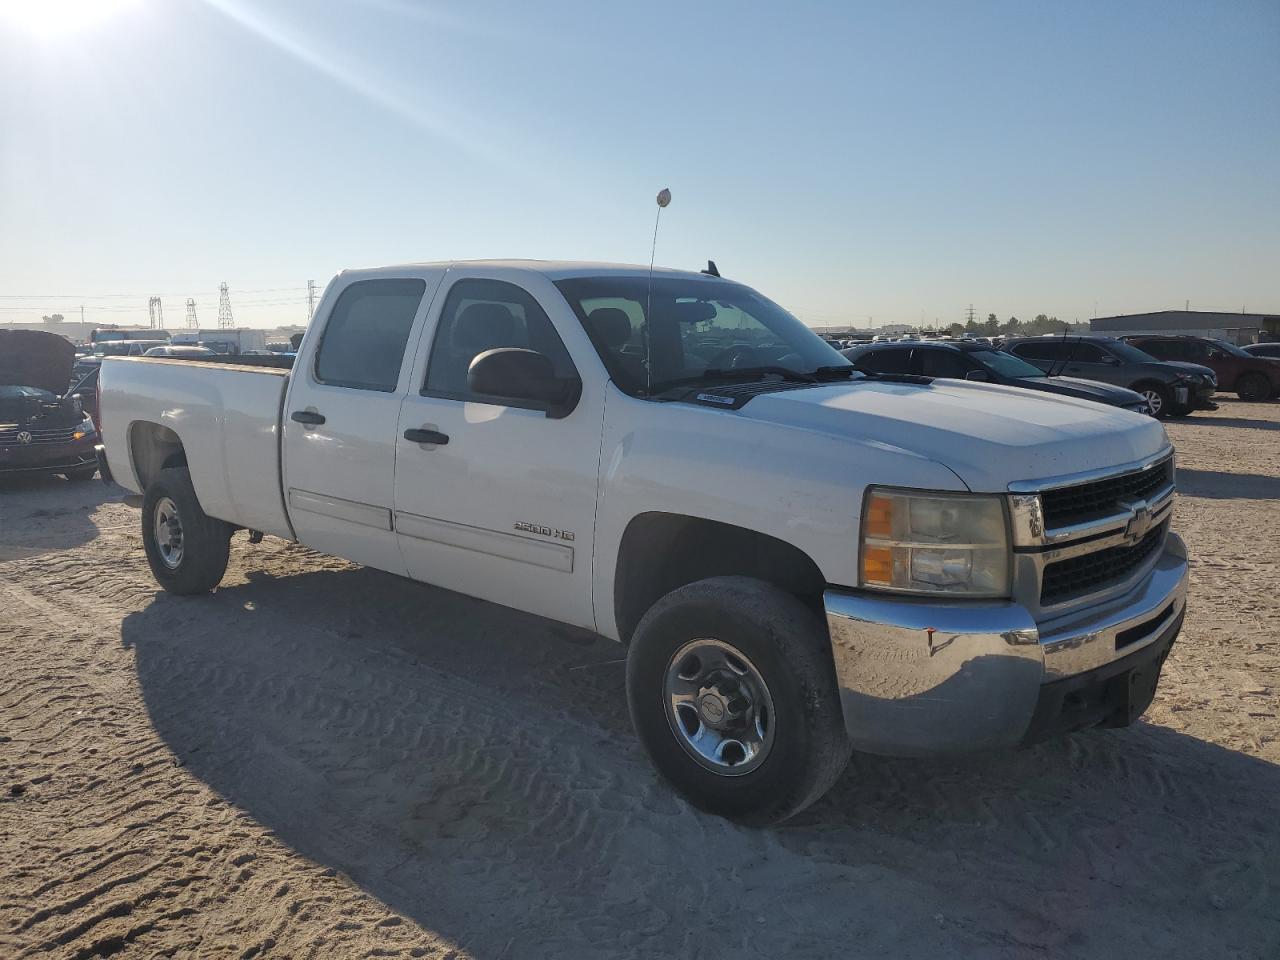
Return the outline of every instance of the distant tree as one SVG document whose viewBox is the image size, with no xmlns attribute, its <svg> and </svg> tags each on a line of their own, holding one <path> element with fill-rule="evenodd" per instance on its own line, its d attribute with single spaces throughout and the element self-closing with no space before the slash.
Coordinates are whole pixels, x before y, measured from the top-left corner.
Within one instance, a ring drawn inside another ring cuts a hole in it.
<svg viewBox="0 0 1280 960">
<path fill-rule="evenodd" d="M 966 330 L 966 325 L 963 325 L 957 322 L 950 325 L 948 329 L 949 334 L 956 337 L 961 336 Z"/>
</svg>

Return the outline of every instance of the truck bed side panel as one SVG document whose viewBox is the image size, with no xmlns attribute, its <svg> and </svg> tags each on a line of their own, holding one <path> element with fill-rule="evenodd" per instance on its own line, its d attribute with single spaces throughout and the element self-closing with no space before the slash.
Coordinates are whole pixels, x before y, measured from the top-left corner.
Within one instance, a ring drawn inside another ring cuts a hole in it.
<svg viewBox="0 0 1280 960">
<path fill-rule="evenodd" d="M 169 428 L 183 444 L 196 493 L 207 514 L 247 528 L 288 538 L 293 536 L 281 495 L 279 438 L 281 409 L 288 381 L 287 370 L 161 358 L 104 360 L 101 377 L 103 436 L 117 482 L 139 494 L 143 491 L 132 456 L 131 437 L 148 423 Z"/>
</svg>

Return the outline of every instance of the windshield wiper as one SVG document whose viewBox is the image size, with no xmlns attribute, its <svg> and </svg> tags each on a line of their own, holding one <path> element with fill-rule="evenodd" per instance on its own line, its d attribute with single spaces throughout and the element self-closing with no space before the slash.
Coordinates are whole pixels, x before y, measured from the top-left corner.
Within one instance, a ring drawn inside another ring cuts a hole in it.
<svg viewBox="0 0 1280 960">
<path fill-rule="evenodd" d="M 873 381 L 927 385 L 932 383 L 935 378 L 923 375 L 900 373 L 887 373 L 860 371 L 865 379 Z"/>
<path fill-rule="evenodd" d="M 821 366 L 812 371 L 812 376 L 819 380 L 831 380 L 846 379 L 850 377 L 853 373 L 858 372 L 856 367 L 851 364 L 845 364 L 843 365 L 831 365 Z"/>
</svg>

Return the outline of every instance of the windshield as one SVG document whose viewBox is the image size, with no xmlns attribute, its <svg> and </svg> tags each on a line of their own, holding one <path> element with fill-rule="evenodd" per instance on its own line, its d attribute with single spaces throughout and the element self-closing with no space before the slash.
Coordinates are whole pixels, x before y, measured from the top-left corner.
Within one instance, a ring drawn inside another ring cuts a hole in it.
<svg viewBox="0 0 1280 960">
<path fill-rule="evenodd" d="M 803 323 L 777 305 L 744 285 L 711 278 L 657 276 L 650 282 L 646 276 L 568 278 L 555 283 L 579 317 L 616 384 L 633 396 L 661 392 L 665 387 L 774 368 L 776 372 L 812 373 L 827 367 L 852 368 L 850 362 Z"/>
<path fill-rule="evenodd" d="M 967 356 L 1000 375 L 1013 378 L 1046 378 L 1045 372 L 1033 365 L 1011 354 L 1000 351 L 990 350 L 967 351 Z"/>
<path fill-rule="evenodd" d="M 1106 349 L 1121 359 L 1130 362 L 1159 362 L 1152 356 L 1124 341 L 1117 340 L 1106 342 Z"/>
<path fill-rule="evenodd" d="M 1243 357 L 1247 359 L 1252 358 L 1253 355 L 1238 346 L 1223 340 L 1214 338 L 1212 343 L 1230 355 L 1239 357 Z"/>
<path fill-rule="evenodd" d="M 0 385 L 0 400 L 16 400 L 26 398 L 37 398 L 43 401 L 53 401 L 58 399 L 53 393 L 33 386 L 17 385 Z"/>
</svg>

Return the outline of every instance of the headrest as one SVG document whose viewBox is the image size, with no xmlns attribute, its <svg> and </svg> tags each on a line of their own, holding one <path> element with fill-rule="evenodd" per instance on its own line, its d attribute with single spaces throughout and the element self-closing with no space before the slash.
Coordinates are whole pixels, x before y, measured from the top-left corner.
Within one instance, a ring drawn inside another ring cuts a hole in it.
<svg viewBox="0 0 1280 960">
<path fill-rule="evenodd" d="M 628 314 L 620 308 L 612 307 L 601 307 L 590 312 L 587 319 L 599 339 L 611 350 L 617 350 L 629 341 L 632 335 L 632 327 Z"/>
<path fill-rule="evenodd" d="M 476 353 L 495 348 L 515 345 L 516 320 L 508 308 L 500 303 L 483 302 L 472 304 L 466 307 L 456 321 L 453 337 L 454 347 L 460 351 Z"/>
</svg>

